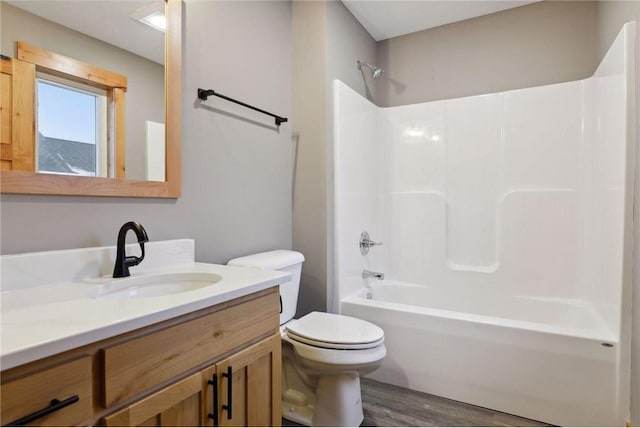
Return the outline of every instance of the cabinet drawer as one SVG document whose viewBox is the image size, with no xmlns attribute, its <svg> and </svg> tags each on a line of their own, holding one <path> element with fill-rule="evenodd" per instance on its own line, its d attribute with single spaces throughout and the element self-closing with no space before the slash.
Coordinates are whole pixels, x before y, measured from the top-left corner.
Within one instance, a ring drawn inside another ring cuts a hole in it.
<svg viewBox="0 0 640 428">
<path fill-rule="evenodd" d="M 277 330 L 279 323 L 279 295 L 276 288 L 274 292 L 246 302 L 124 343 L 103 349 L 104 375 L 104 406 L 108 407 L 132 397 L 223 355 L 240 346 Z"/>
<path fill-rule="evenodd" d="M 52 399 L 62 401 L 78 395 L 78 401 L 35 420 L 28 425 L 70 426 L 85 422 L 92 417 L 93 406 L 92 397 L 92 376 L 91 357 L 86 356 L 22 378 L 1 385 L 1 422 L 3 426 L 40 410 L 50 407 Z"/>
</svg>

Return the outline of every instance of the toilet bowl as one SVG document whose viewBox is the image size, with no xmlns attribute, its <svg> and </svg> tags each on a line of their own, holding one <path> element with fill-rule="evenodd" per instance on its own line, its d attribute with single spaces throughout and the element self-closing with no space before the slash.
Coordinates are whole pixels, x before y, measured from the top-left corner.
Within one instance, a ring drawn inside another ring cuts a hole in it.
<svg viewBox="0 0 640 428">
<path fill-rule="evenodd" d="M 285 270 L 292 273 L 293 280 L 280 286 L 282 304 L 280 317 L 282 345 L 282 414 L 285 419 L 308 426 L 358 426 L 363 419 L 360 383 L 360 376 L 368 374 L 380 366 L 386 354 L 383 329 L 369 322 L 341 315 L 319 312 L 312 312 L 298 319 L 293 319 L 296 310 L 301 268 L 304 257 L 298 252 L 278 250 L 239 258 L 229 261 L 229 265 L 259 268 L 267 270 Z"/>
<path fill-rule="evenodd" d="M 283 345 L 283 417 L 299 423 L 311 426 L 358 426 L 363 420 L 360 384 L 360 376 L 368 374 L 380 366 L 386 354 L 382 329 L 368 322 L 347 316 L 317 312 L 313 312 L 299 319 L 288 322 L 281 330 Z M 300 382 L 305 383 L 307 388 L 300 388 Z"/>
</svg>

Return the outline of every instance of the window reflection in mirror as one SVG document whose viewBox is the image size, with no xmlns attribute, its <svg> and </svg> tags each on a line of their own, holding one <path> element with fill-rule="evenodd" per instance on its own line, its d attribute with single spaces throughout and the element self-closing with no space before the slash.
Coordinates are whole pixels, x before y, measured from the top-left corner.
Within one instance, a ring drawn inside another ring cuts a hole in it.
<svg viewBox="0 0 640 428">
<path fill-rule="evenodd" d="M 107 166 L 108 149 L 107 144 L 107 91 L 50 76 L 42 75 L 36 81 L 36 157 L 37 173 L 47 173 L 106 177 L 110 176 Z"/>
<path fill-rule="evenodd" d="M 160 137 L 157 129 L 164 129 L 164 33 L 134 19 L 128 14 L 150 3 L 158 3 L 163 9 L 165 1 L 159 0 L 114 2 L 110 1 L 32 1 L 28 0 L 14 1 L 2 0 L 2 25 L 1 32 L 2 54 L 16 59 L 15 42 L 21 40 L 44 49 L 126 76 L 128 83 L 125 96 L 127 106 L 123 122 L 125 126 L 122 137 L 126 144 L 126 148 L 122 155 L 122 175 L 118 175 L 117 152 L 113 147 L 106 150 L 96 150 L 96 175 L 131 179 L 164 181 L 164 131 Z M 78 165 L 78 160 L 71 163 L 67 152 L 67 160 L 58 165 L 58 172 L 63 174 L 92 175 L 87 171 L 86 164 Z M 34 143 L 38 142 L 33 154 L 32 171 L 44 171 L 51 166 L 39 167 L 42 153 L 39 143 L 40 137 L 36 136 Z M 44 137 L 78 143 L 75 137 L 49 136 L 43 133 Z M 73 16 L 79 22 L 78 27 L 66 20 Z M 123 36 L 118 40 L 106 40 L 113 34 Z M 37 112 L 34 116 L 34 125 L 39 122 Z M 150 47 L 150 53 L 143 52 L 146 46 Z M 86 145 L 74 144 L 87 150 Z M 127 43 L 138 43 L 130 48 Z M 107 141 L 114 141 L 113 137 L 109 136 Z M 140 33 L 129 33 L 130 29 Z M 68 147 L 60 150 L 70 151 Z"/>
</svg>

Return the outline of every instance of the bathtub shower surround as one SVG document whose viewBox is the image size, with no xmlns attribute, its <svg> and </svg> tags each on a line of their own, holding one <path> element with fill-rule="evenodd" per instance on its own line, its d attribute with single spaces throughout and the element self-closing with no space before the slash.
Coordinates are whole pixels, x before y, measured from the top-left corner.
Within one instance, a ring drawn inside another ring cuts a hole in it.
<svg viewBox="0 0 640 428">
<path fill-rule="evenodd" d="M 630 226 L 629 191 L 631 181 L 629 123 L 633 123 L 633 22 L 625 26 L 591 79 L 470 97 L 389 108 L 378 108 L 339 81 L 335 81 L 335 223 L 337 304 L 342 313 L 374 322 L 384 328 L 388 354 L 382 368 L 371 376 L 383 381 L 559 425 L 621 425 L 627 420 L 629 409 L 629 338 L 621 335 L 631 310 L 622 299 L 624 268 L 625 228 Z M 358 240 L 363 229 L 385 243 L 364 256 L 359 253 Z M 362 280 L 362 269 L 385 272 L 387 281 Z"/>
</svg>

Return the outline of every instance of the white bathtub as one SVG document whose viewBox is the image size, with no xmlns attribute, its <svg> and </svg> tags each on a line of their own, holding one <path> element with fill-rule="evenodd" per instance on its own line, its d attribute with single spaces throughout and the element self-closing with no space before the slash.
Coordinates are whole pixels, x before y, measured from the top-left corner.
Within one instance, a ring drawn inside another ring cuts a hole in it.
<svg viewBox="0 0 640 428">
<path fill-rule="evenodd" d="M 389 281 L 376 281 L 368 288 L 341 301 L 341 313 L 370 321 L 384 328 L 388 354 L 382 367 L 370 376 L 380 381 L 554 424 L 574 426 L 620 424 L 623 419 L 616 410 L 620 408 L 616 380 L 617 343 L 604 320 L 590 304 L 577 300 L 498 295 L 475 287 L 434 287 Z"/>
</svg>

